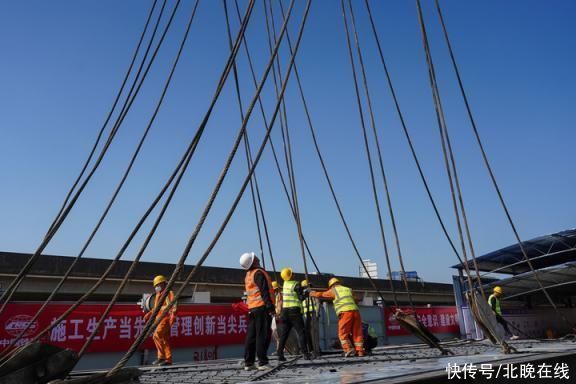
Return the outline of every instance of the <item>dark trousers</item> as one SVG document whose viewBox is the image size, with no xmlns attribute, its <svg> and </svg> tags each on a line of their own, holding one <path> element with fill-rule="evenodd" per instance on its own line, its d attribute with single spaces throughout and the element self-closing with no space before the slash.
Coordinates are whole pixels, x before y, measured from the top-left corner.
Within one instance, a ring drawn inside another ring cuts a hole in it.
<svg viewBox="0 0 576 384">
<path fill-rule="evenodd" d="M 313 325 L 314 321 L 311 313 L 307 313 L 309 314 L 304 315 L 304 333 L 305 341 L 307 348 L 308 351 L 314 351 L 313 336 L 312 338 L 313 332 Z"/>
<path fill-rule="evenodd" d="M 510 330 L 507 322 L 503 317 L 498 314 L 496 314 L 496 318 L 497 322 L 501 324 L 503 327 L 507 335 L 513 335 L 513 334 Z"/>
<path fill-rule="evenodd" d="M 245 364 L 250 365 L 254 364 L 257 355 L 258 360 L 261 365 L 267 364 L 268 362 L 267 352 L 271 337 L 271 317 L 264 307 L 251 310 L 249 314 L 247 334 L 245 342 Z"/>
<path fill-rule="evenodd" d="M 305 341 L 304 330 L 304 323 L 301 312 L 299 308 L 282 309 L 281 316 L 282 322 L 281 327 L 279 330 L 279 334 L 278 355 L 283 356 L 285 346 L 291 330 L 293 327 L 297 334 L 298 342 L 300 349 L 305 355 L 309 352 Z"/>
<path fill-rule="evenodd" d="M 377 338 L 369 337 L 369 336 L 364 338 L 364 348 L 366 352 L 370 352 L 372 349 L 376 347 L 378 343 L 378 339 Z"/>
</svg>

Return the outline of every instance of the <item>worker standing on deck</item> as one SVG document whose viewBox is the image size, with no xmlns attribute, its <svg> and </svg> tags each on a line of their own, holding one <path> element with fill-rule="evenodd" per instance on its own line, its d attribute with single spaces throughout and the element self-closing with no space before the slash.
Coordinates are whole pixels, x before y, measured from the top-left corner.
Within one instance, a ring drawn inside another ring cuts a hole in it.
<svg viewBox="0 0 576 384">
<path fill-rule="evenodd" d="M 172 291 L 169 291 L 167 296 L 162 304 L 159 303 L 161 296 L 163 295 L 167 285 L 167 281 L 164 275 L 159 275 L 154 278 L 153 283 L 155 291 L 154 308 L 143 317 L 146 322 L 152 314 L 153 310 L 162 305 L 156 319 L 161 319 L 156 328 L 153 334 L 153 339 L 157 352 L 157 360 L 151 364 L 164 366 L 164 365 L 172 365 L 172 353 L 170 343 L 170 330 L 173 323 L 174 323 L 176 310 L 176 302 L 166 314 L 163 314 L 164 310 L 174 299 L 174 295 Z"/>
<path fill-rule="evenodd" d="M 497 322 L 501 324 L 507 334 L 511 335 L 510 339 L 513 340 L 520 338 L 511 332 L 508 326 L 508 322 L 502 317 L 502 311 L 501 306 L 500 299 L 503 295 L 503 290 L 500 286 L 496 286 L 493 290 L 493 294 L 489 296 L 488 303 L 495 314 Z"/>
<path fill-rule="evenodd" d="M 302 316 L 302 301 L 304 298 L 302 287 L 297 281 L 292 280 L 292 272 L 291 268 L 284 268 L 281 272 L 281 276 L 284 281 L 282 291 L 282 310 L 280 316 L 282 321 L 280 325 L 279 329 L 278 360 L 281 362 L 286 360 L 284 356 L 284 349 L 292 328 L 296 331 L 298 342 L 300 348 L 306 359 L 310 358 L 304 336 L 304 324 Z"/>
<path fill-rule="evenodd" d="M 256 368 L 254 365 L 256 357 L 258 358 L 258 370 L 264 370 L 269 369 L 267 353 L 268 347 L 270 342 L 271 322 L 275 309 L 275 297 L 271 279 L 268 273 L 260 267 L 259 260 L 254 252 L 249 252 L 241 255 L 240 260 L 240 264 L 247 272 L 245 278 L 245 288 L 247 296 L 247 304 L 249 311 L 248 326 L 245 345 L 244 370 L 252 370 Z"/>
<path fill-rule="evenodd" d="M 310 352 L 314 351 L 313 334 L 313 322 L 316 317 L 318 312 L 317 309 L 318 308 L 317 299 L 305 293 L 305 297 L 302 303 L 302 310 L 304 318 L 304 331 L 305 339 L 307 347 Z M 311 287 L 306 279 L 301 282 L 302 289 L 308 289 Z"/>
<path fill-rule="evenodd" d="M 355 354 L 360 357 L 365 356 L 364 347 L 364 343 L 362 331 L 362 322 L 359 310 L 350 288 L 343 286 L 337 278 L 331 278 L 328 283 L 328 290 L 323 292 L 314 291 L 312 290 L 309 292 L 310 296 L 315 297 L 333 300 L 334 309 L 338 318 L 338 329 L 339 339 L 346 357 L 354 356 Z M 353 343 L 353 349 L 350 342 L 350 335 L 352 335 Z"/>
</svg>

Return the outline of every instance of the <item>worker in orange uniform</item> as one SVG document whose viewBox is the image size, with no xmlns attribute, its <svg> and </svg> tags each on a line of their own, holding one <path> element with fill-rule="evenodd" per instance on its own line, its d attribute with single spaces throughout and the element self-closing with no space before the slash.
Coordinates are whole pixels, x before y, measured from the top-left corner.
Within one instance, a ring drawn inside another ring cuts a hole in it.
<svg viewBox="0 0 576 384">
<path fill-rule="evenodd" d="M 173 292 L 169 291 L 157 315 L 157 320 L 161 319 L 156 328 L 153 334 L 153 338 L 157 351 L 157 360 L 152 363 L 154 365 L 158 365 L 163 366 L 172 364 L 172 353 L 170 343 L 170 330 L 173 323 L 174 323 L 176 310 L 176 302 L 166 314 L 162 314 L 174 298 Z M 165 290 L 167 285 L 166 277 L 162 275 L 159 275 L 154 278 L 153 283 L 155 291 L 154 308 L 143 317 L 146 322 L 152 314 L 153 311 L 160 305 L 159 301 Z"/>
<path fill-rule="evenodd" d="M 248 371 L 253 369 L 264 370 L 271 368 L 268 363 L 267 352 L 271 336 L 271 324 L 272 318 L 275 312 L 275 297 L 272 285 L 272 281 L 268 273 L 260 267 L 259 259 L 254 252 L 249 252 L 241 255 L 239 262 L 243 269 L 247 270 L 245 278 L 245 288 L 249 313 L 245 346 L 244 369 Z M 256 356 L 258 359 L 258 367 L 254 366 Z"/>
<path fill-rule="evenodd" d="M 356 355 L 361 357 L 365 356 L 363 335 L 362 328 L 362 322 L 359 310 L 350 288 L 343 286 L 337 278 L 331 278 L 328 283 L 328 290 L 323 292 L 309 290 L 309 296 L 333 300 L 334 309 L 338 318 L 338 329 L 339 339 L 346 357 L 350 357 Z M 350 335 L 352 335 L 353 343 L 353 349 L 350 342 Z"/>
</svg>

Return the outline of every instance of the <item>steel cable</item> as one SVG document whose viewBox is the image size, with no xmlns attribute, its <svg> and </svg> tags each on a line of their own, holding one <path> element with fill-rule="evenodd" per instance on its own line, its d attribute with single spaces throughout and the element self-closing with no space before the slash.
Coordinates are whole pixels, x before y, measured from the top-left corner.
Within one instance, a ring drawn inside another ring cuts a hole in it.
<svg viewBox="0 0 576 384">
<path fill-rule="evenodd" d="M 311 134 L 316 154 L 317 154 L 323 173 L 325 179 L 329 188 L 339 216 L 353 249 L 364 269 L 367 272 L 367 269 L 362 260 L 363 260 L 355 240 L 354 239 L 351 231 L 338 198 L 331 178 L 326 165 L 324 158 L 320 149 L 319 143 L 313 123 L 307 101 L 305 97 L 297 65 L 295 63 L 294 68 L 294 72 L 298 90 L 304 109 L 309 130 Z M 367 274 L 370 282 L 372 286 L 381 299 L 384 304 L 386 303 L 382 293 L 368 273 Z M 292 45 L 289 35 L 287 35 L 287 41 L 290 53 L 292 51 Z M 281 10 L 283 16 L 284 12 L 281 1 L 280 4 Z"/>
<path fill-rule="evenodd" d="M 291 62 L 287 70 L 281 94 L 276 106 L 272 119 L 249 172 L 244 181 L 241 188 L 236 197 L 233 204 L 209 246 L 203 255 L 194 266 L 186 279 L 180 286 L 174 297 L 164 309 L 157 320 L 156 318 L 162 308 L 158 305 L 152 312 L 149 320 L 141 333 L 124 356 L 107 375 L 111 376 L 124 366 L 137 349 L 148 336 L 152 328 L 157 325 L 173 306 L 192 279 L 198 269 L 202 265 L 213 249 L 227 225 L 241 199 L 265 148 L 285 90 L 288 82 L 295 56 L 292 56 Z M 231 151 L 217 183 L 207 203 L 201 218 L 193 232 L 173 273 L 168 282 L 159 302 L 165 302 L 169 292 L 178 276 L 200 230 L 220 187 L 242 138 L 245 129 L 253 109 L 264 84 L 274 59 L 274 54 L 270 60 L 254 97 L 251 102 L 235 142 L 234 147 Z M 308 0 L 300 28 L 296 47 L 299 47 L 310 6 L 312 0 Z M 294 5 L 294 0 L 292 0 L 288 13 L 285 19 L 275 51 L 276 55 Z M 250 12 L 253 7 L 253 0 L 249 5 Z M 239 36 L 237 43 L 241 40 Z"/>
<path fill-rule="evenodd" d="M 130 162 L 105 210 L 78 257 L 74 260 L 57 286 L 52 292 L 48 298 L 34 316 L 35 320 L 45 308 L 70 274 L 73 268 L 86 249 L 96 233 L 110 209 L 128 176 L 155 119 L 165 96 L 179 59 L 182 48 L 186 40 L 188 34 L 188 30 L 183 39 L 180 50 L 173 64 L 169 77 L 164 86 L 161 96 L 149 121 L 141 137 L 137 147 L 131 158 Z M 50 326 L 38 334 L 32 341 L 36 341 L 55 326 L 66 317 L 93 293 L 105 280 L 123 253 L 122 251 L 110 264 L 97 283 L 66 311 Z M 180 1 L 178 1 L 172 13 L 168 26 L 172 21 L 178 7 Z M 17 338 L 13 340 L 13 345 L 27 331 L 24 329 Z M 196 7 L 194 7 L 193 14 L 195 13 Z M 29 325 L 33 323 L 33 321 L 29 321 Z M 10 354 L 11 357 L 15 352 Z M 190 24 L 193 18 L 192 15 Z"/>
<path fill-rule="evenodd" d="M 117 261 L 125 251 L 143 224 L 159 202 L 175 179 L 177 179 L 169 195 L 155 224 L 157 226 L 169 204 L 178 185 L 195 151 L 213 110 L 215 104 L 221 92 L 231 67 L 231 57 L 229 57 L 220 79 L 216 90 L 209 107 L 200 124 L 198 129 L 180 161 L 161 190 L 147 210 L 141 218 L 116 256 Z M 112 271 L 112 265 L 110 265 L 94 286 L 66 311 L 53 322 L 53 324 L 37 335 L 32 341 L 37 341 L 47 332 L 66 317 L 84 301 L 103 283 L 105 279 Z M 245 16 L 242 26 L 241 33 L 245 30 L 246 23 L 249 18 Z M 146 240 L 146 245 L 154 234 L 152 229 Z M 251 2 L 248 15 L 250 14 L 253 6 L 253 2 Z M 134 260 L 131 266 L 132 270 L 137 262 Z M 237 45 L 235 45 L 234 56 L 237 52 Z M 139 252 L 143 252 L 142 248 Z"/>
<path fill-rule="evenodd" d="M 271 136 L 269 140 L 273 156 L 275 167 L 278 173 L 284 193 L 287 199 L 291 213 L 295 218 L 295 213 L 294 208 L 283 173 L 282 172 L 275 145 Z M 245 35 L 243 41 L 244 48 L 247 58 L 252 79 L 255 87 L 258 85 L 253 64 Z M 303 239 L 306 250 L 317 272 L 321 276 L 323 276 L 319 269 L 306 240 L 305 236 L 303 234 Z M 260 96 L 258 101 L 265 127 L 268 125 L 265 111 Z M 235 7 L 238 18 L 240 18 L 239 8 L 237 0 L 235 0 Z M 290 40 L 288 30 L 286 34 L 288 40 Z M 266 225 L 265 228 L 265 233 L 266 231 Z M 283 13 L 282 17 L 284 17 Z"/>
<path fill-rule="evenodd" d="M 461 263 L 463 262 L 448 232 L 435 201 L 422 168 L 406 123 L 398 100 L 384 56 L 381 44 L 376 29 L 370 6 L 367 0 L 365 0 L 365 3 L 369 17 L 372 32 L 377 45 L 380 61 L 381 61 L 386 78 L 389 90 L 390 90 L 398 116 L 412 156 L 418 171 L 419 175 L 424 186 L 429 200 L 435 213 L 436 217 L 449 244 L 456 256 Z"/>
<path fill-rule="evenodd" d="M 132 58 L 120 87 L 105 120 L 101 127 L 91 150 L 79 174 L 73 183 L 66 196 L 55 218 L 51 224 L 49 230 L 53 227 L 66 206 L 74 190 L 80 181 L 97 149 L 98 145 L 118 103 L 122 94 L 136 60 L 150 21 L 154 12 L 158 0 L 154 0 L 151 7 L 137 46 L 132 56 Z"/>
<path fill-rule="evenodd" d="M 164 34 L 159 42 L 155 51 L 138 86 L 134 89 L 152 44 L 154 36 L 158 27 L 166 2 L 165 0 L 162 7 L 152 36 L 129 93 L 127 100 L 127 104 L 125 104 L 119 117 L 111 131 L 108 138 L 101 151 L 91 170 L 62 213 L 57 219 L 56 222 L 50 229 L 35 252 L 23 267 L 0 298 L 0 302 L 3 302 L 0 308 L 0 314 L 4 311 L 5 307 L 35 262 L 40 256 L 60 227 L 75 204 L 90 180 L 98 168 L 109 148 L 122 122 L 140 89 L 163 41 L 163 38 L 169 27 L 169 24 L 164 31 Z M 133 98 L 129 98 L 133 93 Z"/>
<path fill-rule="evenodd" d="M 379 222 L 381 237 L 383 244 L 386 244 L 378 196 L 376 188 L 374 173 L 365 124 L 364 115 L 358 84 L 351 43 L 349 34 L 349 30 L 344 0 L 340 0 L 342 10 L 343 22 L 352 74 L 358 111 L 359 111 L 360 123 L 363 135 L 365 149 L 367 157 L 369 171 L 370 175 L 372 192 Z M 363 259 L 361 263 L 367 275 L 370 276 L 370 274 Z M 384 247 L 387 260 L 389 260 L 387 249 L 387 245 Z M 409 292 L 410 302 L 412 302 L 411 295 Z M 397 306 L 397 299 L 394 300 Z"/>
<path fill-rule="evenodd" d="M 444 162 L 448 178 L 452 201 L 463 258 L 466 265 L 468 265 L 468 259 L 460 214 L 466 217 L 460 185 L 458 178 L 456 165 L 451 145 L 449 139 L 448 129 L 442 105 L 433 62 L 429 45 L 427 32 L 424 21 L 420 1 L 416 0 L 418 18 L 426 61 L 433 101 L 439 130 Z M 470 291 L 474 288 L 469 267 L 466 271 Z M 479 277 L 479 273 L 474 257 L 474 264 L 476 268 L 476 278 L 480 288 L 482 284 Z M 461 202 L 459 211 L 455 188 L 457 188 L 458 198 Z M 470 231 L 467 231 L 469 245 L 471 241 Z M 484 298 L 484 293 L 482 290 L 482 295 Z M 467 217 L 465 221 L 467 224 Z"/>
<path fill-rule="evenodd" d="M 403 259 L 399 245 L 399 241 L 391 199 L 380 146 L 378 138 L 373 110 L 371 97 L 369 92 L 367 76 L 358 36 L 355 18 L 351 1 L 348 1 L 351 23 L 360 67 L 361 71 L 369 115 L 373 134 L 376 147 L 379 167 L 385 189 L 390 217 L 392 222 L 397 246 L 399 264 L 401 269 L 401 278 L 404 284 L 410 305 L 414 307 L 412 296 L 407 282 Z M 362 126 L 365 148 L 369 164 L 372 188 L 377 214 L 379 225 L 381 238 L 383 246 L 390 279 L 391 287 L 393 287 L 392 280 L 392 271 L 387 241 L 385 235 L 384 228 L 374 173 L 372 167 L 372 162 L 366 129 L 362 119 Z M 394 299 L 396 307 L 398 305 L 396 295 Z M 353 78 L 356 79 L 355 73 Z"/>
<path fill-rule="evenodd" d="M 250 182 L 250 189 L 254 213 L 257 229 L 258 238 L 263 269 L 266 269 L 262 236 L 260 225 L 259 211 L 263 212 L 259 188 L 257 190 L 257 177 L 255 172 L 253 177 Z M 233 62 L 233 75 L 236 94 L 239 110 L 241 123 L 244 119 L 244 113 L 241 96 L 236 61 Z M 230 50 L 233 48 L 232 35 L 229 20 L 228 10 L 226 0 L 222 0 L 225 17 L 228 43 Z M 249 138 L 246 131 L 244 134 L 244 147 L 248 169 L 250 169 L 252 162 L 251 151 L 249 143 Z M 262 212 L 262 220 L 265 224 L 265 217 Z M 257 206 L 256 193 L 258 194 L 258 204 Z M 274 274 L 276 275 L 275 266 L 274 268 Z"/>
<path fill-rule="evenodd" d="M 130 162 L 106 207 L 78 255 L 72 262 L 56 286 L 45 300 L 41 306 L 36 312 L 32 318 L 24 328 L 11 342 L 10 346 L 11 346 L 18 342 L 45 309 L 55 296 L 66 281 L 77 264 L 82 257 L 95 236 L 110 210 L 124 184 L 141 149 L 150 129 L 151 123 L 145 130 L 130 161 Z M 6 351 L 10 348 L 6 348 Z"/>
<path fill-rule="evenodd" d="M 521 251 L 523 256 L 531 270 L 543 293 L 556 312 L 568 325 L 573 326 L 564 315 L 559 310 L 541 281 L 537 272 L 533 266 L 528 256 L 504 198 L 489 161 L 483 144 L 479 134 L 475 120 L 473 116 L 468 98 L 464 88 L 463 83 L 451 44 L 440 6 L 438 0 L 436 0 L 436 6 L 451 60 L 452 64 L 471 125 L 485 165 L 493 185 L 497 193 L 498 197 Z"/>
<path fill-rule="evenodd" d="M 180 45 L 172 66 L 171 70 L 163 88 L 161 96 L 159 100 L 145 132 L 145 136 L 147 134 L 158 113 L 170 85 L 185 45 L 188 38 L 191 27 L 194 20 L 199 2 L 199 0 L 196 0 L 195 2 Z M 79 358 L 83 355 L 95 337 L 106 317 L 118 299 L 120 294 L 128 280 L 124 279 L 118 288 L 116 293 L 102 314 L 99 320 L 91 334 L 87 339 L 78 354 Z M 136 264 L 140 259 L 136 260 Z M 130 270 L 127 275 L 131 272 Z"/>
<path fill-rule="evenodd" d="M 285 101 L 286 100 L 282 99 L 282 113 L 280 117 L 280 121 L 283 134 L 282 136 L 284 144 L 284 152 L 288 171 L 288 175 L 292 193 L 292 201 L 295 211 L 295 220 L 304 270 L 306 280 L 309 280 L 309 277 L 303 238 L 301 219 L 294 169 L 292 154 L 292 146 L 289 131 L 287 112 Z M 270 40 L 273 35 L 274 41 L 277 41 L 272 2 L 268 1 L 270 13 L 270 24 L 271 28 L 268 28 L 268 19 L 266 19 L 267 33 L 268 31 L 269 48 L 271 45 Z M 279 79 L 281 75 L 281 71 L 279 55 L 276 55 L 276 65 Z M 274 83 L 277 96 L 278 98 L 278 85 L 276 80 L 276 76 L 274 76 Z M 264 9 L 265 15 L 267 16 L 266 8 Z M 284 121 L 283 128 L 282 125 L 282 116 Z M 265 7 L 266 0 L 262 3 Z M 270 30 L 272 31 L 272 35 L 270 34 Z"/>
</svg>

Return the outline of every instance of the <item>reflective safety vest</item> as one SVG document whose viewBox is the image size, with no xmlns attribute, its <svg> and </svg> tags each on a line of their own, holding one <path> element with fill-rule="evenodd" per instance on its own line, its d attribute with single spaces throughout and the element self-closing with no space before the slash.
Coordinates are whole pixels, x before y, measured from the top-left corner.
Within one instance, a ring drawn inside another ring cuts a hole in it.
<svg viewBox="0 0 576 384">
<path fill-rule="evenodd" d="M 337 315 L 343 312 L 358 310 L 358 306 L 356 304 L 350 288 L 341 285 L 337 285 L 332 288 L 335 298 L 333 303 Z"/>
<path fill-rule="evenodd" d="M 311 297 L 302 301 L 302 304 L 303 314 L 313 313 L 316 312 L 317 308 L 316 299 L 315 299 Z"/>
<path fill-rule="evenodd" d="M 275 301 L 275 297 L 274 292 L 272 286 L 272 282 L 270 277 L 266 271 L 260 268 L 255 268 L 248 271 L 245 278 L 245 287 L 247 298 L 247 305 L 249 309 L 252 309 L 264 306 L 266 304 L 262 298 L 261 292 L 254 279 L 256 272 L 260 271 L 264 276 L 267 282 L 269 293 L 270 299 L 274 305 Z"/>
<path fill-rule="evenodd" d="M 174 295 L 172 291 L 169 291 L 168 295 L 167 295 L 163 305 L 158 313 L 157 318 L 161 318 L 163 312 L 174 298 Z M 163 294 L 163 291 L 155 293 L 154 304 L 154 309 L 158 308 L 160 298 Z M 171 308 L 164 316 L 165 317 L 175 313 L 177 308 L 177 302 L 175 302 L 173 306 Z"/>
<path fill-rule="evenodd" d="M 370 325 L 368 325 L 368 335 L 373 338 L 378 338 L 378 336 L 376 332 L 372 326 Z"/>
<path fill-rule="evenodd" d="M 301 303 L 295 290 L 297 282 L 292 280 L 287 280 L 289 281 L 284 281 L 282 292 L 283 309 L 294 308 L 301 308 Z"/>
<path fill-rule="evenodd" d="M 502 313 L 500 301 L 494 294 L 493 294 L 489 296 L 488 303 L 492 309 L 496 310 L 495 311 L 498 315 L 502 316 Z M 495 305 L 493 305 L 493 301 L 495 300 Z"/>
</svg>

